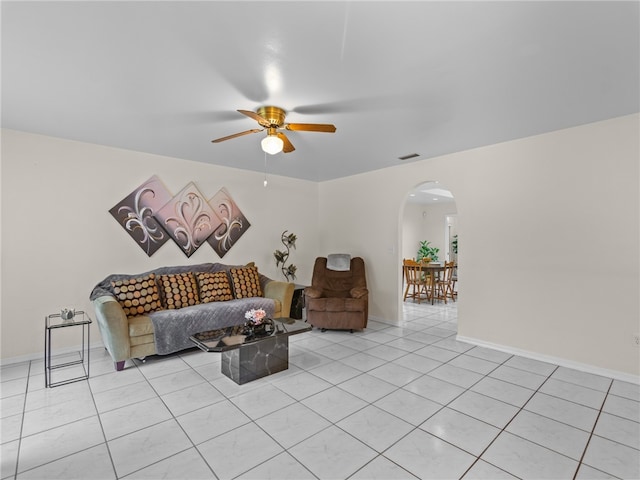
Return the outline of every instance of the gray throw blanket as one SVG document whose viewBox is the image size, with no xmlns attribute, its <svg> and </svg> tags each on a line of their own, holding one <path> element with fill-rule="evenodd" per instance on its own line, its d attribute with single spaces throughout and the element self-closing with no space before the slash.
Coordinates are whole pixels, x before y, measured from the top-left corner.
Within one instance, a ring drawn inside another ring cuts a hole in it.
<svg viewBox="0 0 640 480">
<path fill-rule="evenodd" d="M 177 309 L 171 309 L 153 312 L 148 315 L 153 323 L 156 348 L 157 353 L 161 355 L 168 354 L 196 346 L 189 340 L 189 336 L 199 332 L 223 328 L 229 326 L 243 324 L 246 320 L 244 316 L 246 311 L 256 308 L 261 308 L 265 310 L 267 317 L 272 318 L 274 314 L 274 300 L 261 297 L 245 298 L 227 301 L 206 303 Z"/>
</svg>

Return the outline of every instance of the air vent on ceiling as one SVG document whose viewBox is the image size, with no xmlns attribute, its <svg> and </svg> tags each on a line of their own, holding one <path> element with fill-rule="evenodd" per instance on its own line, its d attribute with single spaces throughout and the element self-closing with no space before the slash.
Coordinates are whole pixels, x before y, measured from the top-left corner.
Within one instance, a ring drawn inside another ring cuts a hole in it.
<svg viewBox="0 0 640 480">
<path fill-rule="evenodd" d="M 397 158 L 402 161 L 418 157 L 421 155 L 416 153 L 412 153 L 407 155 L 399 157 Z"/>
</svg>

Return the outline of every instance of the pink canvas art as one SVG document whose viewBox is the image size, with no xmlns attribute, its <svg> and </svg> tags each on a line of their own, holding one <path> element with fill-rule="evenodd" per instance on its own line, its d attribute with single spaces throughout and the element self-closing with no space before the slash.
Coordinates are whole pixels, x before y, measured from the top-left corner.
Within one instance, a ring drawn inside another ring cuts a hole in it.
<svg viewBox="0 0 640 480">
<path fill-rule="evenodd" d="M 222 222 L 193 183 L 191 182 L 156 213 L 155 217 L 168 234 L 183 251 L 189 257 L 202 245 L 213 232 L 221 226 Z"/>
<path fill-rule="evenodd" d="M 171 194 L 155 174 L 131 193 L 124 199 L 109 210 L 111 214 L 140 247 L 146 252 L 148 256 L 152 256 L 169 238 L 167 234 L 153 215 L 171 199 Z"/>
<path fill-rule="evenodd" d="M 230 249 L 247 230 L 250 226 L 249 222 L 225 188 L 221 188 L 209 202 L 211 206 L 220 220 L 220 224 L 207 241 L 221 258 L 227 253 Z"/>
</svg>

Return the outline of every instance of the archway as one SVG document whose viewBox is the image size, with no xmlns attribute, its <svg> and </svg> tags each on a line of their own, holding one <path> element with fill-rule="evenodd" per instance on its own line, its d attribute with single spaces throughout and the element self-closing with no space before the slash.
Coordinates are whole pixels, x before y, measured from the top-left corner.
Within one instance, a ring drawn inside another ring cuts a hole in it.
<svg viewBox="0 0 640 480">
<path fill-rule="evenodd" d="M 404 258 L 419 258 L 424 251 L 421 251 L 421 242 L 428 242 L 426 246 L 431 249 L 429 255 L 434 261 L 443 262 L 452 260 L 457 262 L 458 256 L 456 252 L 458 226 L 457 208 L 453 194 L 446 186 L 434 180 L 422 182 L 407 192 L 405 199 L 400 210 L 400 237 L 398 250 L 400 266 Z M 402 272 L 400 272 L 400 282 L 399 311 L 402 312 L 405 304 L 403 297 L 405 287 Z"/>
</svg>

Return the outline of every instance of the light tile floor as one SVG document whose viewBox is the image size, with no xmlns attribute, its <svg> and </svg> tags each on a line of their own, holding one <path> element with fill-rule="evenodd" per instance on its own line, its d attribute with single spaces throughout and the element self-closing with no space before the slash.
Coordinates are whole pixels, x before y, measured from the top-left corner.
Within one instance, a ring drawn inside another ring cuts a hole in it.
<svg viewBox="0 0 640 480">
<path fill-rule="evenodd" d="M 455 341 L 457 306 L 405 304 L 402 324 L 394 326 L 372 321 L 364 332 L 314 331 L 291 338 L 289 370 L 239 387 L 220 373 L 220 355 L 192 350 L 176 355 L 129 362 L 123 372 L 114 372 L 111 360 L 102 348 L 92 349 L 90 380 L 45 390 L 42 361 L 5 366 L 1 371 L 1 478 L 36 479 L 228 479 L 376 479 L 621 478 L 640 478 L 640 386 Z"/>
</svg>

